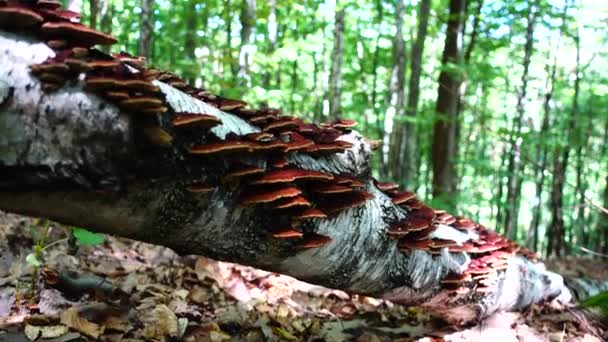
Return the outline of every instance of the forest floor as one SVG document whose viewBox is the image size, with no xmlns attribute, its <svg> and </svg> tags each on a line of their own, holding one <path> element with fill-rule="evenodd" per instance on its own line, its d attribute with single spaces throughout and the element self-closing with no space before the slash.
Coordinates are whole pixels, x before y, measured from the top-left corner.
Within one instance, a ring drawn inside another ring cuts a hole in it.
<svg viewBox="0 0 608 342">
<path fill-rule="evenodd" d="M 242 266 L 192 256 L 180 257 L 168 249 L 123 239 L 107 238 L 102 244 L 80 247 L 70 256 L 67 229 L 53 224 L 47 239 L 43 262 L 38 273 L 35 299 L 31 300 L 33 272 L 32 260 L 25 260 L 34 247 L 42 229 L 40 221 L 0 213 L 0 341 L 77 341 L 90 340 L 113 341 L 229 341 L 413 341 L 602 341 L 607 339 L 606 331 L 586 313 L 575 307 L 552 303 L 534 306 L 521 313 L 497 313 L 474 326 L 454 327 L 415 308 L 408 308 L 378 299 L 348 294 L 304 283 L 289 277 Z M 608 280 L 608 269 L 593 262 L 568 260 L 556 264 L 560 271 L 581 273 L 591 272 Z"/>
</svg>

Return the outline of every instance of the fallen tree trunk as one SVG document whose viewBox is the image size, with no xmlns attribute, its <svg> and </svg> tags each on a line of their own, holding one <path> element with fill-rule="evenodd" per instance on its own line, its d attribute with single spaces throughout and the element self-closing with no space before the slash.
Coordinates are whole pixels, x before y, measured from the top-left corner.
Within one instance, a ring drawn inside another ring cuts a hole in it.
<svg viewBox="0 0 608 342">
<path fill-rule="evenodd" d="M 501 309 L 517 309 L 555 296 L 568 301 L 569 293 L 559 275 L 546 271 L 533 255 L 478 224 L 425 206 L 411 192 L 399 192 L 392 185 L 372 179 L 368 160 L 376 145 L 351 129 L 354 123 L 343 119 L 327 125 L 309 125 L 271 109 L 251 110 L 241 101 L 225 99 L 188 86 L 172 74 L 144 68 L 138 59 L 124 55 L 111 57 L 91 48 L 91 44 L 112 42 L 111 38 L 31 8 L 41 18 L 26 26 L 0 20 L 0 92 L 0 210 L 43 217 L 101 232 L 166 246 L 182 254 L 197 254 L 287 274 L 311 283 L 422 306 L 455 322 L 469 322 Z M 11 8 L 0 1 L 0 15 Z"/>
</svg>

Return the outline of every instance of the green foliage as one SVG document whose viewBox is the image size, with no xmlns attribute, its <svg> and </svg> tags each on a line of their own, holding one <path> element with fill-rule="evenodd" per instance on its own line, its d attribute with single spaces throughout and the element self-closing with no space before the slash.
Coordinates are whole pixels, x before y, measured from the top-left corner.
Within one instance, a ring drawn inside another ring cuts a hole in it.
<svg viewBox="0 0 608 342">
<path fill-rule="evenodd" d="M 598 309 L 602 312 L 604 316 L 608 317 L 608 291 L 605 291 L 584 300 L 582 304 L 583 307 L 590 308 Z"/>
<path fill-rule="evenodd" d="M 99 245 L 105 241 L 105 236 L 102 234 L 94 233 L 82 228 L 74 227 L 72 230 L 72 234 L 81 245 Z"/>
</svg>

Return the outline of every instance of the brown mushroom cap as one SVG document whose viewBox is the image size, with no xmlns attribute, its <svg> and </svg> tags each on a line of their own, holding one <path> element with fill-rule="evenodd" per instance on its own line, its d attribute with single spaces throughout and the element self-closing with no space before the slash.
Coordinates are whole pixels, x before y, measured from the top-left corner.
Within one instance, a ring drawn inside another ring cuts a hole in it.
<svg viewBox="0 0 608 342">
<path fill-rule="evenodd" d="M 283 118 L 285 119 L 280 119 L 270 123 L 265 126 L 264 125 L 263 131 L 266 132 L 272 131 L 275 132 L 280 132 L 293 129 L 294 128 L 298 126 L 298 120 L 294 118 Z"/>
<path fill-rule="evenodd" d="M 221 153 L 233 153 L 244 152 L 249 151 L 251 147 L 250 143 L 242 141 L 220 141 L 222 142 L 209 143 L 193 147 L 190 151 L 191 154 L 204 155 L 209 155 Z"/>
<path fill-rule="evenodd" d="M 255 166 L 244 165 L 246 166 L 241 166 L 232 170 L 225 175 L 223 179 L 225 181 L 229 181 L 243 177 L 255 175 L 265 172 L 264 168 L 260 168 Z"/>
<path fill-rule="evenodd" d="M 70 22 L 47 22 L 43 24 L 41 29 L 42 33 L 52 36 L 66 37 L 79 43 L 85 46 L 100 45 L 112 45 L 118 41 L 114 37 L 87 27 L 83 25 Z"/>
<path fill-rule="evenodd" d="M 357 124 L 358 123 L 354 120 L 350 119 L 338 119 L 331 124 L 331 127 L 337 129 L 349 129 L 356 126 Z"/>
<path fill-rule="evenodd" d="M 430 250 L 431 241 L 433 241 L 429 239 L 423 240 L 418 240 L 414 241 L 406 238 L 404 239 L 400 239 L 398 243 L 398 246 L 399 250 L 404 251 L 412 250 L 413 249 Z"/>
<path fill-rule="evenodd" d="M 334 184 L 319 184 L 312 187 L 312 191 L 316 193 L 323 194 L 336 194 L 349 193 L 353 191 L 353 189 L 349 187 L 344 185 Z"/>
<path fill-rule="evenodd" d="M 186 190 L 192 193 L 201 194 L 208 193 L 212 191 L 213 187 L 203 183 L 198 183 L 194 184 L 191 184 L 186 186 Z"/>
<path fill-rule="evenodd" d="M 275 168 L 283 168 L 289 165 L 289 163 L 287 159 L 283 156 L 275 156 L 277 157 L 273 157 L 270 161 L 270 165 Z"/>
<path fill-rule="evenodd" d="M 472 280 L 472 278 L 471 274 L 465 272 L 465 273 L 458 274 L 456 273 L 452 273 L 448 274 L 445 278 L 441 280 L 441 283 L 446 284 L 457 284 L 470 281 Z"/>
<path fill-rule="evenodd" d="M 209 128 L 213 127 L 222 123 L 220 119 L 214 116 L 205 114 L 196 114 L 182 113 L 178 113 L 176 117 L 173 119 L 172 123 L 174 127 L 185 128 Z"/>
<path fill-rule="evenodd" d="M 402 204 L 410 200 L 415 198 L 416 196 L 415 192 L 409 191 L 405 191 L 401 192 L 397 192 L 393 194 L 391 194 L 392 202 L 397 205 Z"/>
<path fill-rule="evenodd" d="M 282 239 L 301 238 L 303 235 L 303 233 L 291 227 L 275 230 L 272 231 L 272 236 L 275 238 Z"/>
<path fill-rule="evenodd" d="M 252 182 L 252 184 L 265 184 L 288 183 L 298 180 L 329 180 L 333 179 L 333 175 L 322 172 L 310 170 L 300 169 L 282 169 L 268 172 Z"/>
<path fill-rule="evenodd" d="M 423 219 L 417 218 L 408 217 L 398 222 L 391 224 L 389 228 L 388 234 L 392 236 L 401 237 L 416 231 L 420 231 L 425 229 L 429 227 L 428 221 Z"/>
<path fill-rule="evenodd" d="M 297 197 L 285 199 L 280 201 L 272 208 L 277 209 L 289 209 L 299 207 L 309 207 L 312 205 L 311 204 L 305 197 L 301 196 L 297 196 Z"/>
<path fill-rule="evenodd" d="M 31 10 L 21 6 L 15 6 L 9 5 L 0 7 L 0 27 L 5 28 L 26 28 L 34 26 L 39 24 L 43 22 L 44 18 L 35 12 Z"/>
<path fill-rule="evenodd" d="M 333 240 L 328 236 L 314 233 L 312 234 L 306 234 L 302 241 L 296 245 L 296 248 L 301 249 L 306 249 L 322 247 Z"/>
<path fill-rule="evenodd" d="M 51 9 L 57 9 L 61 7 L 62 5 L 60 1 L 54 0 L 37 0 L 36 5 L 36 7 L 40 8 Z"/>
<path fill-rule="evenodd" d="M 397 184 L 389 182 L 376 182 L 376 186 L 379 190 L 384 191 L 390 191 L 398 189 L 399 186 Z"/>
<path fill-rule="evenodd" d="M 330 214 L 336 214 L 342 211 L 347 209 L 356 208 L 363 205 L 370 200 L 374 198 L 373 194 L 363 191 L 355 191 L 351 192 L 333 196 L 323 201 L 322 210 Z"/>
<path fill-rule="evenodd" d="M 218 108 L 223 111 L 229 111 L 242 108 L 247 106 L 246 102 L 240 100 L 223 98 L 220 98 L 216 101 L 220 102 L 218 104 Z"/>
<path fill-rule="evenodd" d="M 293 215 L 293 219 L 298 220 L 302 220 L 314 218 L 327 218 L 327 215 L 322 211 L 316 208 L 310 208 L 298 215 L 294 216 Z"/>
<path fill-rule="evenodd" d="M 258 133 L 250 133 L 244 136 L 248 139 L 255 142 L 268 142 L 275 139 L 274 135 L 271 133 L 265 132 L 262 132 Z"/>
<path fill-rule="evenodd" d="M 106 98 L 107 98 L 113 101 L 119 101 L 117 102 L 123 101 L 130 98 L 130 96 L 128 92 L 114 91 L 109 91 L 104 94 Z"/>
<path fill-rule="evenodd" d="M 290 198 L 298 196 L 303 192 L 299 188 L 291 186 L 288 187 L 281 187 L 268 190 L 264 189 L 257 189 L 241 197 L 240 203 L 244 205 L 253 204 L 269 203 L 285 198 Z"/>
<path fill-rule="evenodd" d="M 158 98 L 149 96 L 142 96 L 138 97 L 133 97 L 119 102 L 119 106 L 127 110 L 131 110 L 138 111 L 143 110 L 149 108 L 159 107 L 163 105 L 162 100 Z"/>
</svg>

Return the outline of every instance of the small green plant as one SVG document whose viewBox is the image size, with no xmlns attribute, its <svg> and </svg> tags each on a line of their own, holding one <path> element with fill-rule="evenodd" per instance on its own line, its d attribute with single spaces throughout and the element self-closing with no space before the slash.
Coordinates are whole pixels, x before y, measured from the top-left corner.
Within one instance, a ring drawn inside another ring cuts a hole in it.
<svg viewBox="0 0 608 342">
<path fill-rule="evenodd" d="M 588 308 L 592 308 L 599 309 L 605 317 L 608 317 L 608 291 L 605 291 L 588 298 L 582 302 L 582 306 Z"/>
</svg>

